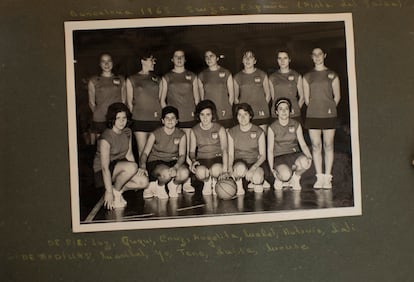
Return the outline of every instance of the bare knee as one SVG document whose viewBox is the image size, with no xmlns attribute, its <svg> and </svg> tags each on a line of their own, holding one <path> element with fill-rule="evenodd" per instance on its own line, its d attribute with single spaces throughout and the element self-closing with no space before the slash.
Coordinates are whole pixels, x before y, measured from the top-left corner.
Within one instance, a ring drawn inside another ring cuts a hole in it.
<svg viewBox="0 0 414 282">
<path fill-rule="evenodd" d="M 312 143 L 312 148 L 313 152 L 316 152 L 317 153 L 322 151 L 322 145 L 319 141 L 318 143 Z"/>
</svg>

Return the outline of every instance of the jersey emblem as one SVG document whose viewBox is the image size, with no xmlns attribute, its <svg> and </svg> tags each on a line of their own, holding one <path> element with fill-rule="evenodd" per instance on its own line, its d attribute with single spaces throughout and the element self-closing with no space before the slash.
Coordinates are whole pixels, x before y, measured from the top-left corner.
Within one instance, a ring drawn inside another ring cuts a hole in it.
<svg viewBox="0 0 414 282">
<path fill-rule="evenodd" d="M 289 81 L 293 81 L 294 80 L 294 76 L 293 75 L 289 75 L 288 78 Z"/>
<path fill-rule="evenodd" d="M 191 75 L 185 75 L 185 79 L 187 80 L 191 80 Z"/>
<path fill-rule="evenodd" d="M 257 133 L 255 132 L 251 132 L 250 135 L 251 139 L 256 139 L 257 135 Z"/>
<path fill-rule="evenodd" d="M 295 131 L 295 127 L 294 126 L 290 126 L 288 129 L 290 133 L 294 133 Z"/>
<path fill-rule="evenodd" d="M 219 76 L 220 78 L 224 78 L 225 76 L 225 72 L 219 72 Z"/>
<path fill-rule="evenodd" d="M 119 78 L 115 77 L 117 78 L 113 78 L 113 84 L 116 85 L 120 85 L 121 82 Z"/>
<path fill-rule="evenodd" d="M 174 144 L 177 145 L 180 143 L 180 138 L 174 138 L 173 141 Z"/>
<path fill-rule="evenodd" d="M 261 82 L 261 78 L 259 77 L 255 77 L 254 80 L 255 83 L 260 83 Z"/>
<path fill-rule="evenodd" d="M 217 139 L 218 137 L 218 133 L 216 132 L 212 132 L 211 135 L 212 139 Z"/>
<path fill-rule="evenodd" d="M 334 80 L 335 75 L 333 73 L 329 73 L 328 76 L 328 78 L 332 80 L 333 78 Z"/>
<path fill-rule="evenodd" d="M 332 112 L 330 108 L 328 110 L 328 114 L 331 114 Z"/>
<path fill-rule="evenodd" d="M 158 77 L 154 76 L 152 76 L 151 79 L 152 81 L 157 82 L 158 82 Z"/>
<path fill-rule="evenodd" d="M 154 112 L 154 117 L 158 117 L 158 112 Z"/>
</svg>

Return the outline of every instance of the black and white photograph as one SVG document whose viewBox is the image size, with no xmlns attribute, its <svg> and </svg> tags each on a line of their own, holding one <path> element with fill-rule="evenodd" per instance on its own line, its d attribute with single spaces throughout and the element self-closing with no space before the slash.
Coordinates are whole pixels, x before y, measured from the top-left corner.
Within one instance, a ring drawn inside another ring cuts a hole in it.
<svg viewBox="0 0 414 282">
<path fill-rule="evenodd" d="M 72 222 L 72 232 L 80 232 L 180 227 L 282 221 L 362 215 L 357 92 L 352 13 L 332 14 L 279 14 L 232 16 L 214 16 L 65 22 L 66 67 Z"/>
</svg>

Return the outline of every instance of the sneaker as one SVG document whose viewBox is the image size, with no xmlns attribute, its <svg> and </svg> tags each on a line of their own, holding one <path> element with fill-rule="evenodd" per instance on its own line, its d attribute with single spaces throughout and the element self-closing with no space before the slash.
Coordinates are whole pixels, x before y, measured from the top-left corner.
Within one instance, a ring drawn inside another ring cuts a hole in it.
<svg viewBox="0 0 414 282">
<path fill-rule="evenodd" d="M 274 189 L 277 190 L 282 190 L 283 188 L 283 182 L 281 180 L 277 179 L 275 179 L 274 185 Z"/>
<path fill-rule="evenodd" d="M 300 184 L 300 180 L 301 176 L 299 176 L 294 172 L 289 182 L 289 183 L 293 190 L 301 190 L 302 188 Z"/>
<path fill-rule="evenodd" d="M 193 193 L 195 192 L 195 188 L 191 185 L 191 181 L 189 178 L 182 186 L 182 190 L 187 193 Z"/>
<path fill-rule="evenodd" d="M 319 189 L 324 188 L 324 175 L 322 174 L 316 174 L 317 180 L 313 186 L 313 188 Z"/>
<path fill-rule="evenodd" d="M 256 184 L 258 185 L 254 185 L 254 192 L 257 193 L 263 193 L 263 188 L 264 188 L 262 184 Z"/>
<path fill-rule="evenodd" d="M 330 174 L 326 174 L 322 175 L 324 176 L 324 183 L 323 188 L 328 189 L 332 189 L 332 175 Z"/>
<path fill-rule="evenodd" d="M 121 192 L 114 189 L 113 188 L 114 200 L 114 208 L 124 208 L 127 204 L 126 200 L 123 197 Z"/>
<path fill-rule="evenodd" d="M 266 189 L 272 188 L 271 187 L 271 186 L 269 182 L 265 180 L 263 184 L 263 188 Z"/>
<path fill-rule="evenodd" d="M 158 185 L 158 182 L 156 185 L 156 197 L 160 199 L 168 199 L 169 197 L 165 189 L 165 185 Z"/>
<path fill-rule="evenodd" d="M 212 185 L 211 178 L 208 178 L 208 180 L 204 182 L 203 190 L 202 191 L 202 195 L 211 195 L 212 193 Z"/>
<path fill-rule="evenodd" d="M 250 184 L 249 182 L 247 188 L 250 189 L 254 189 L 255 184 L 254 186 L 254 184 L 250 182 Z"/>
<path fill-rule="evenodd" d="M 178 196 L 178 192 L 180 184 L 176 184 L 172 181 L 170 181 L 167 185 L 167 186 L 169 190 L 169 194 L 168 192 L 169 197 L 173 198 L 177 198 Z"/>
<path fill-rule="evenodd" d="M 245 191 L 243 187 L 242 179 L 240 179 L 236 181 L 237 190 L 236 194 L 239 195 L 244 195 L 245 193 Z"/>
<path fill-rule="evenodd" d="M 156 189 L 157 183 L 155 181 L 151 181 L 148 186 L 143 192 L 143 197 L 144 199 L 149 198 L 155 197 L 156 195 L 157 190 Z"/>
</svg>

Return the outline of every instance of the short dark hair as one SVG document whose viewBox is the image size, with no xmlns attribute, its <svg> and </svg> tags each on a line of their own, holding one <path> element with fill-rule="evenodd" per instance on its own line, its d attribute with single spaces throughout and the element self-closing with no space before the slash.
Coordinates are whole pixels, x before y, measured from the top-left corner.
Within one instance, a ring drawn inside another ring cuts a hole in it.
<svg viewBox="0 0 414 282">
<path fill-rule="evenodd" d="M 243 110 L 247 112 L 248 112 L 251 117 L 250 121 L 251 120 L 252 120 L 254 116 L 254 112 L 252 108 L 249 104 L 245 103 L 238 103 L 240 104 L 236 104 L 234 112 L 234 116 L 237 121 L 237 117 L 239 110 Z"/>
<path fill-rule="evenodd" d="M 117 114 L 121 112 L 125 112 L 128 120 L 129 122 L 131 119 L 132 115 L 129 109 L 125 104 L 118 102 L 119 103 L 114 103 L 112 104 L 108 107 L 106 115 L 107 125 L 108 128 L 112 128 L 115 122 Z"/>
<path fill-rule="evenodd" d="M 213 101 L 206 99 L 208 100 L 203 100 L 198 103 L 195 109 L 195 116 L 198 121 L 200 121 L 200 113 L 205 109 L 210 109 L 212 113 L 212 121 L 216 121 L 218 119 L 216 106 Z"/>
<path fill-rule="evenodd" d="M 276 112 L 278 107 L 281 103 L 285 103 L 288 104 L 289 110 L 290 113 L 292 110 L 292 104 L 290 99 L 289 98 L 281 97 L 277 99 L 274 106 L 274 112 Z"/>
<path fill-rule="evenodd" d="M 167 106 L 163 108 L 162 111 L 161 119 L 164 119 L 167 114 L 172 113 L 173 113 L 178 121 L 179 117 L 179 114 L 178 109 L 172 106 Z"/>
</svg>

